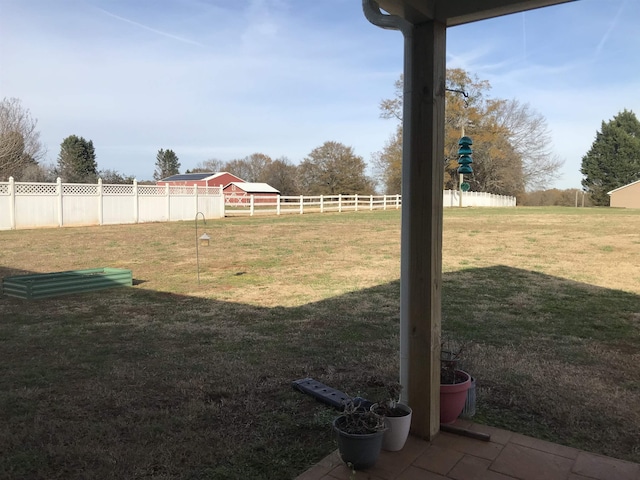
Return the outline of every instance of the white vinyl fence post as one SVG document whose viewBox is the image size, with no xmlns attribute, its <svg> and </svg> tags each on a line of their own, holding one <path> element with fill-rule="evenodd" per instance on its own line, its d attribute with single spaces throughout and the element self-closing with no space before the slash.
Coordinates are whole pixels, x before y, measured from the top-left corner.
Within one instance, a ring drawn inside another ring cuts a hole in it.
<svg viewBox="0 0 640 480">
<path fill-rule="evenodd" d="M 396 199 L 396 209 L 399 209 L 400 205 L 400 199 L 401 195 L 399 194 L 397 194 Z"/>
<path fill-rule="evenodd" d="M 300 208 L 299 212 L 302 216 L 303 212 L 304 196 L 302 195 L 300 195 Z"/>
<path fill-rule="evenodd" d="M 60 177 L 57 177 L 57 196 L 58 218 L 58 226 L 61 227 L 63 226 L 63 198 L 62 185 L 62 181 Z"/>
<path fill-rule="evenodd" d="M 139 209 L 138 188 L 138 184 L 137 179 L 133 179 L 133 207 L 134 223 L 138 224 L 139 220 Z"/>
<path fill-rule="evenodd" d="M 373 195 L 370 195 L 370 206 L 369 204 L 370 208 L 368 209 L 373 210 Z"/>
<path fill-rule="evenodd" d="M 324 196 L 322 195 L 320 195 L 320 213 L 324 213 Z"/>
<path fill-rule="evenodd" d="M 171 221 L 171 203 L 170 190 L 169 183 L 165 183 L 165 187 L 166 205 L 166 211 L 167 221 Z"/>
<path fill-rule="evenodd" d="M 9 207 L 10 229 L 16 229 L 15 210 L 15 205 L 16 191 L 15 182 L 13 177 L 9 177 Z"/>
<path fill-rule="evenodd" d="M 358 210 L 358 202 L 359 202 L 358 198 L 358 194 L 355 194 L 354 198 L 355 200 L 354 202 L 355 208 L 356 213 Z"/>
<path fill-rule="evenodd" d="M 99 225 L 103 225 L 103 183 L 101 178 L 98 178 L 97 190 L 98 200 L 98 221 Z"/>
<path fill-rule="evenodd" d="M 199 208 L 198 188 L 198 184 L 194 184 L 194 193 L 195 205 L 195 209 L 196 213 L 200 211 Z"/>
<path fill-rule="evenodd" d="M 338 212 L 341 213 L 342 211 L 342 194 L 339 194 L 338 199 Z"/>
<path fill-rule="evenodd" d="M 276 200 L 276 214 L 278 215 L 282 214 L 281 213 L 280 196 L 281 195 L 277 195 Z"/>
<path fill-rule="evenodd" d="M 383 196 L 383 210 L 386 210 L 387 208 L 387 196 L 385 193 Z"/>
<path fill-rule="evenodd" d="M 253 216 L 254 214 L 254 196 L 252 193 L 250 196 L 250 216 Z"/>
</svg>

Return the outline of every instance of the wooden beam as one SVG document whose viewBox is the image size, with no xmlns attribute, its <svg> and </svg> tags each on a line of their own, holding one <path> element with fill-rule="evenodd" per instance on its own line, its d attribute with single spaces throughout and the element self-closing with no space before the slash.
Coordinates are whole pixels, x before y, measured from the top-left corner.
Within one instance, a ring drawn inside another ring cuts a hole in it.
<svg viewBox="0 0 640 480">
<path fill-rule="evenodd" d="M 406 390 L 408 404 L 413 408 L 412 430 L 415 435 L 431 440 L 439 431 L 440 349 L 443 197 L 445 88 L 446 62 L 446 25 L 438 22 L 427 22 L 412 26 L 410 33 L 405 35 L 405 73 L 402 186 L 401 312 L 401 380 Z"/>
</svg>

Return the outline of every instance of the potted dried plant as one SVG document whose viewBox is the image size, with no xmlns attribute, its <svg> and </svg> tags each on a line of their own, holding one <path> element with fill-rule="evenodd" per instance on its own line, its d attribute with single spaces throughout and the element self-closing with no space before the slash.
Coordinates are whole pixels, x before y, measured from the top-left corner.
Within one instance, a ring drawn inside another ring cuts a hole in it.
<svg viewBox="0 0 640 480">
<path fill-rule="evenodd" d="M 371 407 L 375 412 L 384 417 L 386 429 L 383 438 L 382 449 L 389 451 L 400 451 L 404 446 L 409 434 L 412 415 L 412 409 L 407 405 L 399 402 L 402 386 L 399 382 L 386 383 L 374 377 L 367 382 L 367 387 L 375 387 L 377 394 L 373 397 L 377 399 L 375 404 Z"/>
<path fill-rule="evenodd" d="M 459 365 L 464 349 L 464 345 L 457 346 L 452 342 L 442 342 L 441 346 L 440 415 L 440 422 L 446 424 L 453 423 L 460 415 L 464 409 L 467 398 L 467 392 L 471 385 L 471 376 L 466 372 L 460 369 Z"/>
<path fill-rule="evenodd" d="M 379 457 L 385 429 L 384 417 L 380 415 L 370 408 L 363 408 L 359 403 L 349 400 L 345 404 L 342 414 L 333 420 L 333 428 L 336 433 L 339 452 L 343 461 L 354 470 L 364 469 L 373 466 Z"/>
</svg>

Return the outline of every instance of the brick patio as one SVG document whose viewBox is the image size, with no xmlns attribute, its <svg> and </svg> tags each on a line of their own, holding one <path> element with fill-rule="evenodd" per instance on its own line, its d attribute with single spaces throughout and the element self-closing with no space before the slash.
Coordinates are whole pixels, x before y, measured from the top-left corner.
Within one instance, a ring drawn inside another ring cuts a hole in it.
<svg viewBox="0 0 640 480">
<path fill-rule="evenodd" d="M 640 464 L 609 458 L 507 431 L 463 421 L 456 424 L 470 430 L 490 434 L 492 439 L 488 442 L 450 433 L 441 432 L 431 443 L 411 436 L 401 452 L 383 452 L 373 468 L 357 472 L 354 480 L 578 480 L 640 480 Z M 336 450 L 295 480 L 351 480 L 351 470 L 344 465 Z"/>
</svg>

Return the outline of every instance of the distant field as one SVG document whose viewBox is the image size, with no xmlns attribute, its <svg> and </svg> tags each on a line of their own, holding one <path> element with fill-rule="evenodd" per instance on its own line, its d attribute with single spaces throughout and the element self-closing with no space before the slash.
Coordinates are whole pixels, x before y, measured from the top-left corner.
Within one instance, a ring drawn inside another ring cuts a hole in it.
<svg viewBox="0 0 640 480">
<path fill-rule="evenodd" d="M 132 269 L 136 286 L 29 302 L 0 296 L 0 453 L 0 478 L 69 479 L 91 478 L 218 479 L 277 479 L 294 477 L 335 448 L 329 425 L 334 413 L 290 388 L 291 381 L 308 375 L 349 393 L 366 395 L 365 381 L 371 374 L 394 380 L 398 373 L 400 212 L 367 212 L 222 219 L 197 227 L 212 236 L 211 247 L 199 247 L 200 285 L 197 281 L 194 223 L 186 222 L 0 232 L 0 276 L 109 266 Z M 459 341 L 471 341 L 466 367 L 478 381 L 478 414 L 474 420 L 603 454 L 640 462 L 640 384 L 637 373 L 640 362 L 640 210 L 551 208 L 445 209 L 443 263 L 443 334 Z"/>
</svg>

